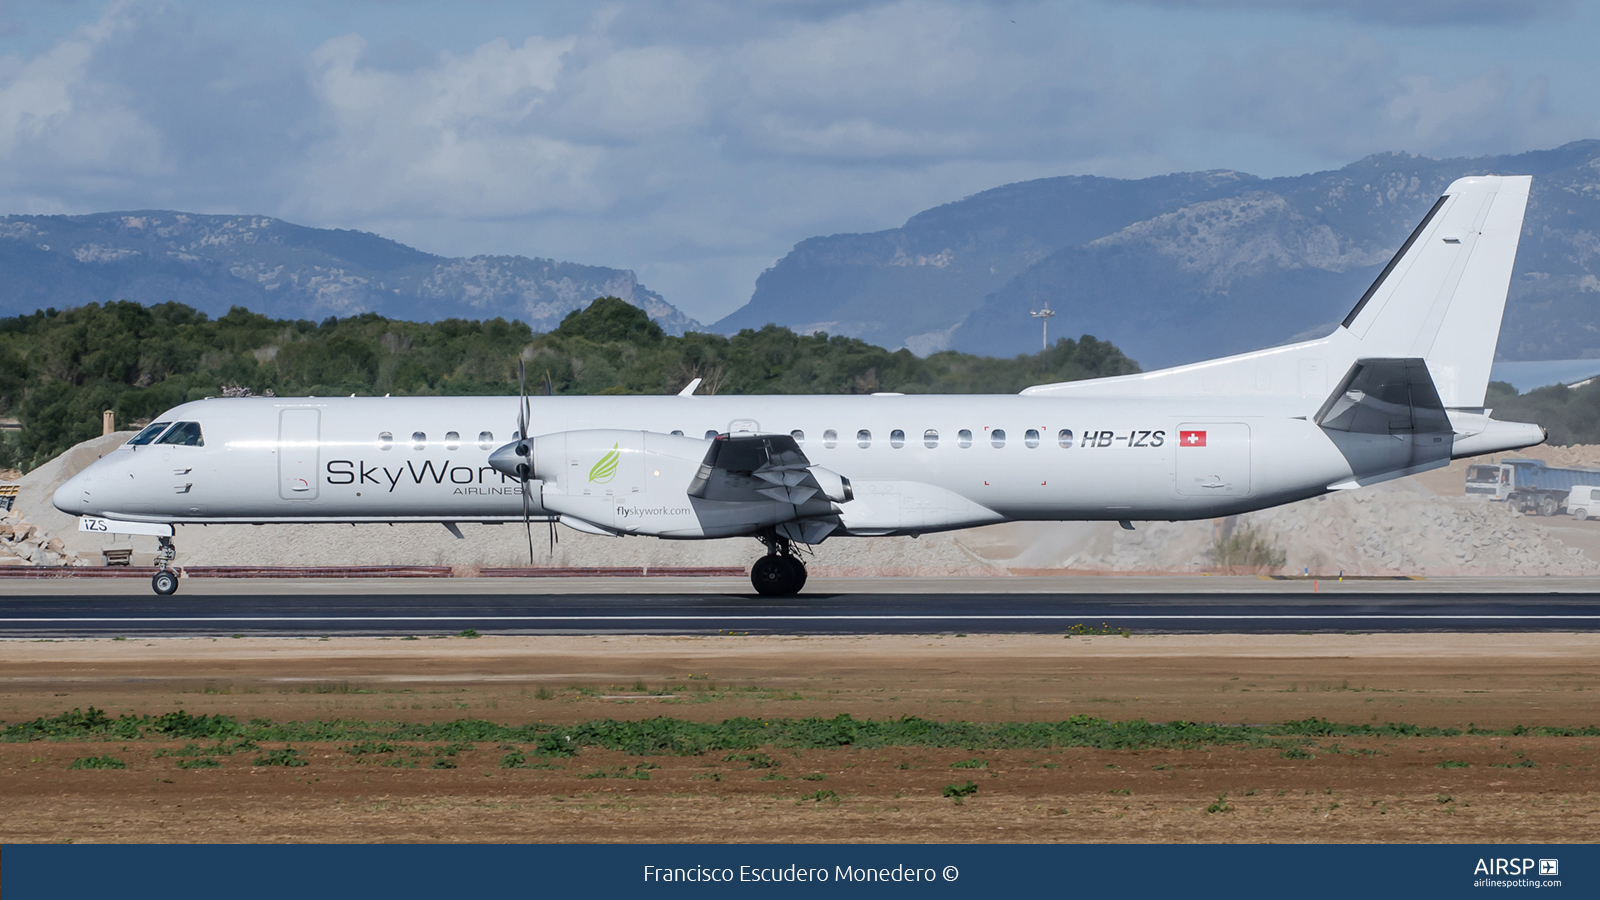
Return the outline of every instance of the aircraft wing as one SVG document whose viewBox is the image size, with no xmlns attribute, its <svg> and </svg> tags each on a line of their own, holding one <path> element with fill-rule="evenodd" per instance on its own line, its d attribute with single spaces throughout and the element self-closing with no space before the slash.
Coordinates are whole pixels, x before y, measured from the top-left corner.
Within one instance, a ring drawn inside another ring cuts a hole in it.
<svg viewBox="0 0 1600 900">
<path fill-rule="evenodd" d="M 721 435 L 714 441 L 687 492 L 690 497 L 708 501 L 742 503 L 762 503 L 775 501 L 801 507 L 814 506 L 818 509 L 797 510 L 797 516 L 834 513 L 830 501 L 843 502 L 848 499 L 848 480 L 812 465 L 793 437 L 781 434 Z"/>
</svg>

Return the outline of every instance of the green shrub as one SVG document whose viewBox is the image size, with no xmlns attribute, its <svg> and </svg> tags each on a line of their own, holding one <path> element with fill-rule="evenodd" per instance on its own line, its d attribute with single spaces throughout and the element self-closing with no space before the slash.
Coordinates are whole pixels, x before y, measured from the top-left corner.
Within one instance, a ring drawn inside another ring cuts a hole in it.
<svg viewBox="0 0 1600 900">
<path fill-rule="evenodd" d="M 950 767 L 954 769 L 987 769 L 989 764 L 986 760 L 979 758 L 973 758 L 953 763 Z"/>
<path fill-rule="evenodd" d="M 949 784 L 944 787 L 942 793 L 944 797 L 959 801 L 978 792 L 978 787 L 974 781 L 968 781 L 962 784 Z"/>
<path fill-rule="evenodd" d="M 84 757 L 75 759 L 67 768 L 72 769 L 126 769 L 126 765 L 123 760 L 107 755 L 93 757 Z"/>
<path fill-rule="evenodd" d="M 1453 760 L 1445 760 L 1436 764 L 1435 768 L 1443 769 L 1466 768 L 1470 768 L 1471 764 L 1465 761 Z"/>
<path fill-rule="evenodd" d="M 1279 753 L 1281 758 L 1296 760 L 1309 760 L 1315 758 L 1313 754 L 1301 748 L 1290 748 Z"/>
<path fill-rule="evenodd" d="M 1286 561 L 1286 552 L 1271 541 L 1267 536 L 1254 526 L 1248 526 L 1217 537 L 1206 555 L 1217 567 L 1229 570 L 1242 570 L 1264 573 L 1282 568 Z"/>
<path fill-rule="evenodd" d="M 805 795 L 800 798 L 800 803 L 809 800 L 817 802 L 838 801 L 840 796 L 835 792 L 831 790 L 821 789 Z"/>
<path fill-rule="evenodd" d="M 197 757 L 198 758 L 183 759 L 178 762 L 179 768 L 187 769 L 220 767 L 221 764 L 213 757 L 207 756 Z"/>
</svg>

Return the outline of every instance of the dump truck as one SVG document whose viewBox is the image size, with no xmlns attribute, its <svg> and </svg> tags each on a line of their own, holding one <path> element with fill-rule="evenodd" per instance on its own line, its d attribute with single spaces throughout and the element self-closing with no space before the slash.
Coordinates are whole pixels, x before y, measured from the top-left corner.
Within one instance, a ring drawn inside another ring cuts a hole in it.
<svg viewBox="0 0 1600 900">
<path fill-rule="evenodd" d="M 1522 513 L 1552 517 L 1565 509 L 1570 491 L 1574 486 L 1600 484 L 1600 470 L 1549 467 L 1542 459 L 1505 459 L 1498 463 L 1474 464 L 1468 467 L 1466 475 L 1466 494 L 1510 503 Z"/>
</svg>

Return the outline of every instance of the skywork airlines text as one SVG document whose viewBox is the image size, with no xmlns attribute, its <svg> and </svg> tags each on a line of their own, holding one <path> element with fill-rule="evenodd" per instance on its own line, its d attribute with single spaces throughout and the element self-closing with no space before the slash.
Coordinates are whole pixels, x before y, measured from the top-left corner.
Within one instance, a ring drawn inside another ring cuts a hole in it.
<svg viewBox="0 0 1600 900">
<path fill-rule="evenodd" d="M 400 483 L 420 485 L 430 482 L 436 485 L 452 484 L 459 487 L 455 493 L 515 493 L 521 490 L 519 483 L 488 465 L 471 466 L 459 465 L 453 466 L 448 459 L 436 466 L 432 460 L 424 460 L 419 467 L 415 462 L 408 460 L 405 465 L 394 469 L 378 466 L 369 467 L 364 461 L 332 460 L 325 465 L 326 482 L 331 485 L 387 485 L 387 492 L 393 493 Z M 476 486 L 475 490 L 463 486 Z"/>
</svg>

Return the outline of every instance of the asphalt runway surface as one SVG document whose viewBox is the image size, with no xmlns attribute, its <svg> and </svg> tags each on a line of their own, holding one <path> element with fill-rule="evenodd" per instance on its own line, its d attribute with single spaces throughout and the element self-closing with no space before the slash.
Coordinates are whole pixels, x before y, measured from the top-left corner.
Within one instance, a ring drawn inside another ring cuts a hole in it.
<svg viewBox="0 0 1600 900">
<path fill-rule="evenodd" d="M 471 629 L 483 634 L 645 633 L 650 634 L 816 634 L 1063 633 L 1075 626 L 1146 633 L 1461 632 L 1600 631 L 1600 591 L 1593 584 L 1481 586 L 1363 583 L 1315 593 L 1305 584 L 1239 582 L 1233 591 L 1214 581 L 1199 589 L 1161 590 L 1161 582 L 1144 583 L 1136 590 L 1105 589 L 1098 579 L 1080 590 L 1019 589 L 1015 584 L 950 585 L 957 590 L 938 591 L 939 580 L 930 579 L 910 590 L 866 589 L 856 583 L 814 584 L 795 598 L 764 598 L 748 592 L 747 583 L 728 578 L 719 583 L 604 585 L 604 589 L 561 590 L 561 585 L 543 584 L 538 592 L 519 592 L 514 585 L 368 584 L 185 585 L 178 595 L 161 598 L 129 584 L 110 591 L 99 586 L 10 584 L 0 599 L 0 638 L 229 635 L 449 635 Z"/>
</svg>

